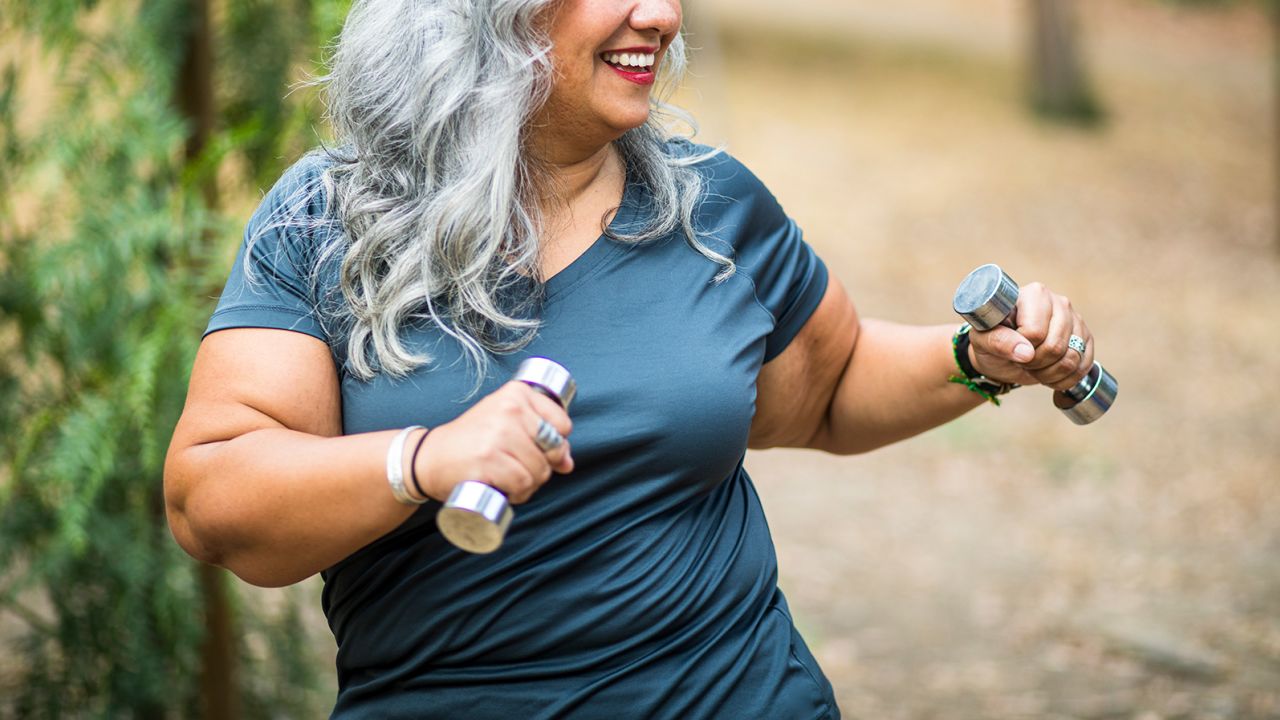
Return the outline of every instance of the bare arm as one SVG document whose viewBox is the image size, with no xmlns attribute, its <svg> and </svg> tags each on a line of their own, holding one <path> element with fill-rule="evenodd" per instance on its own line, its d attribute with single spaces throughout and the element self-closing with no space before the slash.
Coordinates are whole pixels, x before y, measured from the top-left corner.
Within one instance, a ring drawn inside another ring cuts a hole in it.
<svg viewBox="0 0 1280 720">
<path fill-rule="evenodd" d="M 204 340 L 197 355 L 186 405 L 169 448 L 165 470 L 165 496 L 170 527 L 178 543 L 196 558 L 226 567 L 248 582 L 271 587 L 294 583 L 330 566 L 400 525 L 415 509 L 394 500 L 386 481 L 386 453 L 395 430 L 342 436 L 339 382 L 327 345 L 313 337 L 285 330 L 233 329 L 213 333 Z M 461 418 L 432 431 L 419 456 L 417 469 L 429 496 L 440 499 L 463 477 L 484 477 L 509 493 L 514 503 L 526 500 L 554 470 L 567 472 L 572 466 L 567 444 L 545 454 L 531 443 L 538 418 L 543 416 L 567 436 L 571 429 L 567 417 L 553 402 L 513 383 L 485 399 Z"/>
<path fill-rule="evenodd" d="M 950 339 L 957 326 L 910 326 L 860 318 L 839 281 L 832 277 L 824 298 L 802 330 L 783 353 L 762 368 L 758 381 L 757 414 L 752 426 L 750 447 L 761 448 L 778 446 L 807 447 L 840 454 L 863 452 L 912 436 L 946 422 L 983 403 L 982 397 L 947 379 L 956 373 Z M 1057 388 L 1070 387 L 1091 364 L 1092 342 L 1084 359 L 1065 347 L 1071 331 L 1087 337 L 1087 330 L 1066 299 L 1033 284 L 1019 298 L 1019 332 L 1002 327 L 987 333 L 974 333 L 970 355 L 976 367 L 990 377 L 1022 384 L 1044 383 Z M 1027 345 L 1033 355 L 1014 355 L 1018 345 Z"/>
</svg>

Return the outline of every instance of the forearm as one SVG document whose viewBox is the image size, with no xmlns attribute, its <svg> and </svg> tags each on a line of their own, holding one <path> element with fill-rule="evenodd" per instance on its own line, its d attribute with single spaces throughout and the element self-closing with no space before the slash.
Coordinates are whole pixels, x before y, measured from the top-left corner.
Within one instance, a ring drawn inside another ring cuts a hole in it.
<svg viewBox="0 0 1280 720">
<path fill-rule="evenodd" d="M 281 428 L 256 430 L 225 441 L 196 444 L 173 451 L 166 465 L 166 486 L 170 524 L 179 543 L 197 558 L 227 567 L 249 583 L 276 586 L 297 582 L 335 563 L 403 523 L 415 508 L 396 502 L 386 483 L 386 451 L 395 433 L 391 431 L 327 438 Z"/>
<path fill-rule="evenodd" d="M 956 326 L 908 326 L 873 320 L 863 320 L 853 348 L 812 446 L 838 454 L 863 452 L 913 436 L 957 417 L 981 404 L 983 399 L 962 385 L 947 381 L 956 371 L 950 340 Z"/>
</svg>

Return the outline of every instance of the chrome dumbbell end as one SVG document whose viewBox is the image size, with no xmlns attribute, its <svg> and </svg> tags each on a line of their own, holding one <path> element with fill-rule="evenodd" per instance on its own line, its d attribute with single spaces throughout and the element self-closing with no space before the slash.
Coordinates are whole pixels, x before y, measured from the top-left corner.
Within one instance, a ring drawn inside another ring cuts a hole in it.
<svg viewBox="0 0 1280 720">
<path fill-rule="evenodd" d="M 996 264 L 985 264 L 972 271 L 960 284 L 953 299 L 953 309 L 974 328 L 980 331 L 990 330 L 1002 324 L 1016 325 L 1016 303 L 1019 293 L 1018 284 Z M 1053 403 L 1075 424 L 1084 425 L 1096 421 L 1110 409 L 1118 392 L 1118 381 L 1097 361 L 1079 383 L 1067 391 L 1054 391 Z"/>
<path fill-rule="evenodd" d="M 962 317 L 974 328 L 980 331 L 988 331 L 1002 324 L 1014 313 L 1019 293 L 1019 285 L 996 264 L 985 264 L 972 271 L 959 285 L 953 299 L 953 310 Z"/>
<path fill-rule="evenodd" d="M 468 480 L 455 485 L 447 501 L 437 514 L 436 521 L 441 534 L 455 546 L 470 553 L 481 554 L 492 553 L 500 548 L 514 515 L 513 511 L 506 497 L 495 488 L 476 480 Z"/>
<path fill-rule="evenodd" d="M 1118 392 L 1118 384 L 1114 377 L 1099 363 L 1095 361 L 1089 372 L 1077 385 L 1065 391 L 1055 391 L 1053 395 L 1053 404 L 1074 423 L 1078 425 L 1085 425 L 1093 422 L 1100 418 L 1109 410 L 1115 399 Z"/>
<path fill-rule="evenodd" d="M 558 403 L 567 411 L 576 394 L 576 383 L 567 369 L 558 363 L 544 357 L 530 357 L 521 362 L 513 379 L 525 383 Z"/>
<path fill-rule="evenodd" d="M 514 516 L 510 503 L 502 492 L 479 480 L 467 480 L 456 485 L 447 500 L 437 513 L 436 522 L 442 536 L 458 548 L 474 554 L 488 554 L 500 549 Z M 564 367 L 546 358 L 532 357 L 522 361 L 513 379 L 524 382 L 557 402 L 567 410 L 576 393 L 576 382 Z"/>
</svg>

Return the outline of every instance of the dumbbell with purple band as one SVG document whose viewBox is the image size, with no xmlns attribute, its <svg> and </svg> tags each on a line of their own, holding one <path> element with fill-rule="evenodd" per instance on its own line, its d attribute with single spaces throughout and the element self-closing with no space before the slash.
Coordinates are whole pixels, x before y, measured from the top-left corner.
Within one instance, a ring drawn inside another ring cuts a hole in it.
<svg viewBox="0 0 1280 720">
<path fill-rule="evenodd" d="M 985 264 L 972 271 L 959 286 L 953 299 L 953 309 L 959 314 L 976 330 L 986 331 L 1003 324 L 1016 329 L 1015 307 L 1019 292 L 1018 284 L 995 264 Z M 1118 390 L 1117 380 L 1095 360 L 1087 374 L 1073 387 L 1065 391 L 1055 391 L 1053 397 L 1054 405 L 1076 424 L 1083 425 L 1095 421 L 1107 412 L 1113 403 Z M 1073 344 L 1073 348 L 1083 353 L 1083 347 L 1078 348 Z"/>
<path fill-rule="evenodd" d="M 449 498 L 437 514 L 437 525 L 442 535 L 458 548 L 471 553 L 484 554 L 493 552 L 501 547 L 514 514 L 504 493 L 479 480 L 466 480 L 455 486 Z M 567 411 L 576 393 L 576 384 L 569 372 L 562 366 L 546 358 L 535 357 L 523 360 L 513 379 L 527 384 L 559 404 Z M 550 441 L 542 439 L 543 431 L 540 427 L 537 443 L 545 449 L 550 449 L 562 441 L 552 427 L 548 432 L 554 436 Z"/>
</svg>

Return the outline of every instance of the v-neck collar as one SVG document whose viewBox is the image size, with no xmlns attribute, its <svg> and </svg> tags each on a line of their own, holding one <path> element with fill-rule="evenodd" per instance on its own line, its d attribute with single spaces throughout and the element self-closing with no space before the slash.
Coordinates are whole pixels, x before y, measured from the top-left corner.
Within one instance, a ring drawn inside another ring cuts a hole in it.
<svg viewBox="0 0 1280 720">
<path fill-rule="evenodd" d="M 566 294 L 592 275 L 605 262 L 627 248 L 627 244 L 616 242 L 610 238 L 609 234 L 629 230 L 626 226 L 634 220 L 637 213 L 637 188 L 629 173 L 624 181 L 624 191 L 618 208 L 604 232 L 585 250 L 566 266 L 545 281 L 545 301 L 549 302 Z"/>
</svg>

